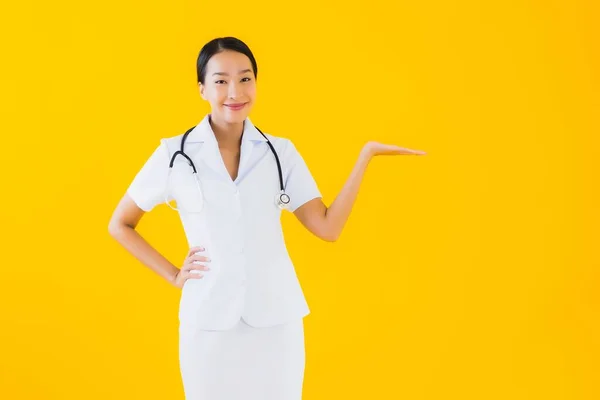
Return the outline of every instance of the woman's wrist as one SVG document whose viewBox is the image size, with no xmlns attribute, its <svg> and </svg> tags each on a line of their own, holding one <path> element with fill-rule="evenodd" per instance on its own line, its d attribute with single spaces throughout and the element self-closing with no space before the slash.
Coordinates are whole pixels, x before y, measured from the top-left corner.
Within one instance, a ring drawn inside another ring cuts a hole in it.
<svg viewBox="0 0 600 400">
<path fill-rule="evenodd" d="M 168 275 L 167 280 L 169 283 L 175 285 L 176 280 L 178 275 L 180 271 L 180 269 L 174 266 L 173 267 L 174 270 Z"/>
<path fill-rule="evenodd" d="M 361 150 L 359 156 L 359 160 L 360 160 L 368 164 L 368 162 L 372 159 L 373 155 L 371 148 L 367 145 L 365 145 Z"/>
</svg>

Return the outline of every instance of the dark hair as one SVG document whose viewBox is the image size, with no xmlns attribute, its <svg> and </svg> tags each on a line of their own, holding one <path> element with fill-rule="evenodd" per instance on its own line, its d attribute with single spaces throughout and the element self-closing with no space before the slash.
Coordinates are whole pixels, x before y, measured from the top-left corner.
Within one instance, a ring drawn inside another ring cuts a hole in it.
<svg viewBox="0 0 600 400">
<path fill-rule="evenodd" d="M 202 48 L 197 59 L 197 75 L 198 83 L 204 83 L 206 72 L 207 63 L 212 56 L 226 50 L 236 51 L 245 55 L 250 59 L 254 72 L 255 79 L 257 76 L 257 63 L 249 47 L 242 41 L 234 37 L 223 37 L 219 38 L 216 38 L 205 44 Z"/>
</svg>

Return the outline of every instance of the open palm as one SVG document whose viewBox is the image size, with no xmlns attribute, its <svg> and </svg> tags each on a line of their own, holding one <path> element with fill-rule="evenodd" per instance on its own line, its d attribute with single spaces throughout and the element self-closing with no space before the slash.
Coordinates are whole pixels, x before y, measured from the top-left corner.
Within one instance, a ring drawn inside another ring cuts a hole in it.
<svg viewBox="0 0 600 400">
<path fill-rule="evenodd" d="M 386 144 L 374 141 L 370 141 L 365 144 L 363 150 L 371 156 L 382 155 L 423 155 L 427 154 L 424 151 L 416 150 L 400 147 L 396 145 Z"/>
</svg>

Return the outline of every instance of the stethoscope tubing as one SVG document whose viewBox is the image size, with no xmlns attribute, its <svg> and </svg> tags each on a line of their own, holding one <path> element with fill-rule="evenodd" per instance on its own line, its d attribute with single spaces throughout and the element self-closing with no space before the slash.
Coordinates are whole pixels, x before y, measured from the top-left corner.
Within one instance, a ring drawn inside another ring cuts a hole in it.
<svg viewBox="0 0 600 400">
<path fill-rule="evenodd" d="M 266 140 L 269 147 L 275 158 L 278 169 L 278 174 L 280 186 L 280 193 L 276 195 L 276 205 L 281 209 L 287 208 L 291 198 L 285 193 L 285 188 L 283 182 L 283 175 L 280 161 L 277 153 L 273 145 L 267 137 L 256 125 L 255 127 Z M 184 157 L 192 168 L 198 190 L 202 193 L 196 167 L 193 161 L 184 151 L 185 142 L 189 134 L 195 127 L 192 127 L 185 132 L 182 138 L 179 150 L 175 152 L 171 158 L 169 165 L 168 182 L 170 182 L 171 171 L 177 156 L 180 155 Z M 168 192 L 165 196 L 166 203 L 174 210 L 179 211 L 178 209 L 171 206 L 168 201 Z M 169 189 L 167 184 L 167 190 Z"/>
</svg>

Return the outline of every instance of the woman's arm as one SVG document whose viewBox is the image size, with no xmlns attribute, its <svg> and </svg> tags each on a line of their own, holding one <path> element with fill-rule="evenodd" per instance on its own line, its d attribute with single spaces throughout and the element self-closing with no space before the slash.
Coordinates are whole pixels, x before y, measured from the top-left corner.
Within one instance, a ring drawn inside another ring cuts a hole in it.
<svg viewBox="0 0 600 400">
<path fill-rule="evenodd" d="M 108 228 L 110 234 L 114 238 L 127 250 L 132 254 L 141 262 L 159 275 L 166 279 L 169 283 L 174 284 L 179 269 L 170 262 L 148 243 L 135 229 L 139 221 L 146 212 L 138 207 L 126 193 L 117 206 L 110 220 Z"/>
<path fill-rule="evenodd" d="M 368 164 L 372 157 L 378 155 L 424 155 L 425 152 L 403 148 L 393 145 L 388 145 L 376 142 L 368 142 L 363 148 L 360 153 L 357 161 L 350 175 L 342 189 L 334 200 L 329 208 L 323 203 L 321 198 L 317 198 L 309 201 L 296 209 L 294 213 L 301 223 L 310 231 L 318 237 L 324 240 L 333 242 L 338 239 L 346 223 L 357 197 L 358 191 Z"/>
</svg>

